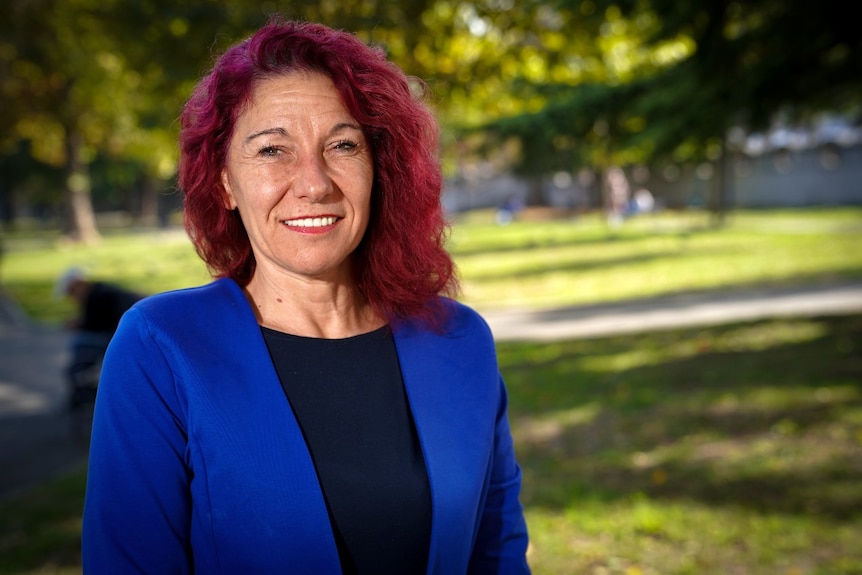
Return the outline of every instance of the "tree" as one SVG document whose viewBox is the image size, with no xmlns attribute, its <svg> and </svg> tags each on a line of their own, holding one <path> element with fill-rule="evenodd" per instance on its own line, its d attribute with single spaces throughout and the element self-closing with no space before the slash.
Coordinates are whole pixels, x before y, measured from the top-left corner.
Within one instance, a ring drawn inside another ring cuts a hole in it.
<svg viewBox="0 0 862 575">
<path fill-rule="evenodd" d="M 99 235 L 93 214 L 89 165 L 97 156 L 137 158 L 143 165 L 148 180 L 166 180 L 175 172 L 176 120 L 183 98 L 204 66 L 218 31 L 227 28 L 233 33 L 256 16 L 255 26 L 264 18 L 258 10 L 238 10 L 231 3 L 149 0 L 126 4 L 118 0 L 21 0 L 3 4 L 0 10 L 0 30 L 6 40 L 0 43 L 0 71 L 4 75 L 3 98 L 11 104 L 0 111 L 0 149 L 13 152 L 21 141 L 29 142 L 33 157 L 46 164 L 61 167 L 68 220 L 66 230 L 72 240 L 87 242 L 98 241 Z"/>
<path fill-rule="evenodd" d="M 495 118 L 464 130 L 468 133 L 486 133 L 492 142 L 514 138 L 520 143 L 521 155 L 514 167 L 515 172 L 536 182 L 554 171 L 586 166 L 603 173 L 612 166 L 642 160 L 647 152 L 642 146 L 628 143 L 628 135 L 641 129 L 642 120 L 631 113 L 628 107 L 633 79 L 685 53 L 688 48 L 676 39 L 651 47 L 645 45 L 646 36 L 654 24 L 649 18 L 630 20 L 624 19 L 618 9 L 596 14 L 594 4 L 584 3 L 578 7 L 558 3 L 551 7 L 549 3 L 533 2 L 521 5 L 527 16 L 523 21 L 523 26 L 532 26 L 521 33 L 533 39 L 534 54 L 543 54 L 544 74 L 536 74 L 536 66 L 518 69 L 519 75 L 510 84 L 521 101 L 534 103 L 519 115 Z M 567 34 L 573 41 L 560 41 L 556 34 Z M 656 58 L 658 51 L 665 54 L 663 58 Z"/>
<path fill-rule="evenodd" d="M 862 93 L 862 39 L 852 21 L 850 5 L 834 0 L 813 4 L 798 1 L 764 0 L 743 3 L 726 0 L 676 2 L 653 0 L 650 5 L 660 24 L 651 41 L 681 34 L 690 35 L 696 47 L 692 56 L 671 69 L 643 81 L 637 106 L 651 126 L 665 126 L 644 135 L 653 140 L 654 156 L 705 157 L 716 160 L 718 166 L 711 206 L 720 221 L 727 206 L 727 132 L 736 125 L 749 131 L 766 129 L 779 113 L 802 122 L 822 111 L 858 111 L 859 97 Z M 677 90 L 658 102 L 649 94 L 672 90 Z M 639 9 L 632 2 L 627 8 L 632 14 Z"/>
<path fill-rule="evenodd" d="M 264 22 L 268 15 L 257 3 L 240 0 L 141 0 L 131 3 L 114 0 L 18 0 L 0 5 L 0 68 L 3 100 L 10 104 L 0 109 L 0 153 L 16 155 L 22 142 L 36 161 L 63 169 L 63 190 L 68 218 L 66 229 L 72 239 L 86 242 L 98 240 L 91 196 L 93 183 L 89 168 L 95 158 L 135 161 L 143 168 L 146 206 L 154 206 L 159 185 L 173 177 L 176 160 L 176 118 L 195 81 L 205 71 L 214 55 Z M 494 62 L 495 44 L 469 32 L 475 16 L 463 6 L 451 9 L 446 1 L 416 0 L 397 3 L 361 0 L 340 2 L 300 2 L 289 5 L 285 15 L 320 21 L 352 30 L 368 41 L 383 46 L 406 71 L 428 81 L 436 92 L 453 90 L 462 96 L 437 100 L 442 115 L 475 110 L 502 90 L 502 84 L 480 90 L 492 76 L 482 67 Z M 152 208 L 142 216 L 152 220 Z"/>
<path fill-rule="evenodd" d="M 86 0 L 63 2 L 48 0 L 29 0 L 3 5 L 2 24 L 11 34 L 12 42 L 2 45 L 3 68 L 10 81 L 3 83 L 4 98 L 14 103 L 1 114 L 5 146 L 21 140 L 32 142 L 32 155 L 45 163 L 61 167 L 69 218 L 67 231 L 72 238 L 84 242 L 92 242 L 98 239 L 90 198 L 90 185 L 87 166 L 96 146 L 106 141 L 123 115 L 123 101 L 115 101 L 110 95 L 119 70 L 95 16 L 94 5 Z"/>
<path fill-rule="evenodd" d="M 463 157 L 465 140 L 480 142 L 477 149 L 506 148 L 515 140 L 521 152 L 518 172 L 537 181 L 550 171 L 588 165 L 602 170 L 612 165 L 673 159 L 679 161 L 720 158 L 729 126 L 757 129 L 779 110 L 800 117 L 820 109 L 857 107 L 860 83 L 859 41 L 845 7 L 837 0 L 804 7 L 799 1 L 759 0 L 745 3 L 728 0 L 483 0 L 468 3 L 449 0 L 411 0 L 395 3 L 378 0 L 291 2 L 284 14 L 352 30 L 366 41 L 382 46 L 396 63 L 431 86 L 433 103 L 444 125 L 444 149 L 449 159 Z M 0 5 L 0 91 L 7 105 L 0 109 L 0 154 L 19 154 L 21 141 L 35 160 L 64 169 L 64 186 L 71 217 L 68 232 L 83 240 L 97 236 L 92 220 L 89 166 L 94 158 L 127 160 L 143 171 L 141 187 L 153 195 L 173 177 L 176 160 L 176 120 L 183 101 L 214 55 L 264 22 L 268 14 L 258 3 L 242 0 L 18 0 Z"/>
<path fill-rule="evenodd" d="M 765 128 L 779 112 L 800 120 L 827 109 L 858 113 L 862 84 L 862 37 L 856 30 L 847 3 L 831 0 L 814 5 L 796 0 L 756 0 L 748 3 L 725 0 L 623 0 L 558 1 L 554 8 L 579 24 L 599 49 L 608 76 L 597 84 L 578 79 L 541 85 L 522 78 L 532 92 L 545 94 L 547 105 L 522 117 L 490 121 L 485 126 L 498 137 L 515 136 L 530 146 L 535 156 L 564 163 L 600 156 L 604 147 L 620 158 L 653 162 L 665 159 L 677 161 L 724 160 L 727 131 L 734 127 L 755 130 Z M 554 142 L 571 142 L 580 151 L 573 156 L 562 155 Z M 713 208 L 722 211 L 724 194 L 719 190 Z M 587 120 L 607 135 L 603 142 Z M 528 154 L 522 162 L 533 162 Z"/>
<path fill-rule="evenodd" d="M 19 156 L 22 143 L 36 161 L 63 169 L 63 190 L 68 218 L 66 229 L 71 239 L 90 243 L 99 239 L 92 208 L 90 164 L 97 158 L 133 159 L 143 167 L 144 218 L 152 221 L 158 184 L 170 180 L 175 172 L 177 119 L 183 102 L 215 54 L 262 24 L 269 15 L 256 3 L 240 0 L 140 0 L 131 4 L 115 0 L 20 0 L 0 4 L 0 69 L 3 101 L 10 104 L 0 109 L 0 155 Z M 426 1 L 393 4 L 356 1 L 346 7 L 330 3 L 294 3 L 287 15 L 325 21 L 365 32 L 371 40 L 379 39 L 398 49 L 400 58 L 409 59 L 414 53 Z M 3 188 L 11 191 L 12 181 Z"/>
</svg>

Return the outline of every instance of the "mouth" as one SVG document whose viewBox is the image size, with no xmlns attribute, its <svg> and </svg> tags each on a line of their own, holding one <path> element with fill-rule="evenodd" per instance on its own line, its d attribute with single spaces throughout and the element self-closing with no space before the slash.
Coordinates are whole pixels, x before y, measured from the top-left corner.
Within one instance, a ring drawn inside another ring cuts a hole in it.
<svg viewBox="0 0 862 575">
<path fill-rule="evenodd" d="M 322 217 L 310 217 L 285 220 L 282 223 L 287 226 L 302 228 L 320 228 L 333 225 L 340 219 L 335 216 L 324 216 Z"/>
</svg>

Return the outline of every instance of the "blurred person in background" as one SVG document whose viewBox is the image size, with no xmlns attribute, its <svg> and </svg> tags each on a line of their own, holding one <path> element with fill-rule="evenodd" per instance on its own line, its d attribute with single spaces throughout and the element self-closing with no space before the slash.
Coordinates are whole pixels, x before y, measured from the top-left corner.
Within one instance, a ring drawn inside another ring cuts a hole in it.
<svg viewBox="0 0 862 575">
<path fill-rule="evenodd" d="M 457 292 L 453 261 L 443 246 L 447 229 L 441 207 L 442 176 L 437 155 L 438 127 L 429 109 L 413 91 L 421 85 L 351 34 L 316 24 L 274 19 L 249 38 L 227 49 L 193 91 L 181 116 L 179 184 L 184 194 L 186 230 L 216 280 L 204 286 L 150 296 L 128 311 L 107 353 L 95 411 L 83 528 L 83 573 L 213 573 L 392 574 L 527 574 L 527 530 L 519 498 L 521 479 L 508 423 L 506 394 L 489 328 L 477 313 L 449 298 Z"/>
<path fill-rule="evenodd" d="M 113 336 L 124 313 L 136 302 L 141 299 L 141 295 L 112 283 L 90 279 L 82 268 L 73 267 L 63 273 L 55 284 L 55 296 L 59 298 L 69 297 L 76 303 L 77 312 L 75 317 L 66 322 L 65 327 L 73 332 L 70 348 L 70 361 L 64 373 L 69 387 L 69 408 L 75 408 L 85 399 L 84 394 L 96 386 L 98 382 L 100 364 L 110 341 Z"/>
</svg>

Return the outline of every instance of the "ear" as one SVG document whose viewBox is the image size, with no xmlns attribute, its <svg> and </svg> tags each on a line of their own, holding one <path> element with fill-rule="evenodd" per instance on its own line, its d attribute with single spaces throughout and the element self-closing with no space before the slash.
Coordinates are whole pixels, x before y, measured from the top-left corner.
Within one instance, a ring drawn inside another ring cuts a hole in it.
<svg viewBox="0 0 862 575">
<path fill-rule="evenodd" d="M 224 207 L 229 211 L 237 208 L 237 204 L 234 197 L 230 183 L 230 178 L 226 167 L 221 170 L 221 181 L 223 190 L 222 201 Z"/>
</svg>

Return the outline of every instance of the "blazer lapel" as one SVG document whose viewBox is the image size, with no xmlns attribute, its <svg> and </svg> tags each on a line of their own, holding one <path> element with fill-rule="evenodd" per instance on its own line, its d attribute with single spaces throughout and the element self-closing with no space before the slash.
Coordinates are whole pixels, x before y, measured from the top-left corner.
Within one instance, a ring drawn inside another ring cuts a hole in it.
<svg viewBox="0 0 862 575">
<path fill-rule="evenodd" d="M 265 519 L 274 535 L 273 543 L 288 549 L 296 549 L 298 557 L 317 557 L 313 562 L 298 563 L 295 567 L 299 572 L 340 573 L 340 564 L 329 517 L 314 465 L 297 420 L 284 394 L 259 327 L 239 286 L 231 280 L 219 280 L 226 288 L 228 301 L 222 299 L 214 309 L 232 309 L 235 313 L 227 313 L 225 331 L 239 352 L 226 355 L 242 358 L 241 364 L 216 367 L 212 377 L 230 378 L 220 394 L 227 420 L 223 422 L 231 437 L 240 461 L 248 468 L 241 471 L 251 484 L 256 484 L 258 492 L 283 493 L 288 489 L 289 497 L 275 497 L 261 503 L 258 496 L 248 497 L 248 505 L 261 505 L 255 513 Z M 244 405 L 252 405 L 252 409 L 240 409 Z M 308 551 L 318 549 L 317 553 Z"/>
<path fill-rule="evenodd" d="M 449 330 L 445 336 L 415 326 L 401 324 L 394 332 L 404 382 L 422 448 L 431 489 L 432 505 L 432 525 L 428 573 L 452 573 L 466 571 L 478 522 L 478 510 L 485 495 L 486 478 L 490 464 L 494 438 L 495 385 L 479 385 L 475 382 L 497 381 L 496 363 L 486 361 L 488 350 L 476 345 L 477 339 L 457 330 Z"/>
</svg>

